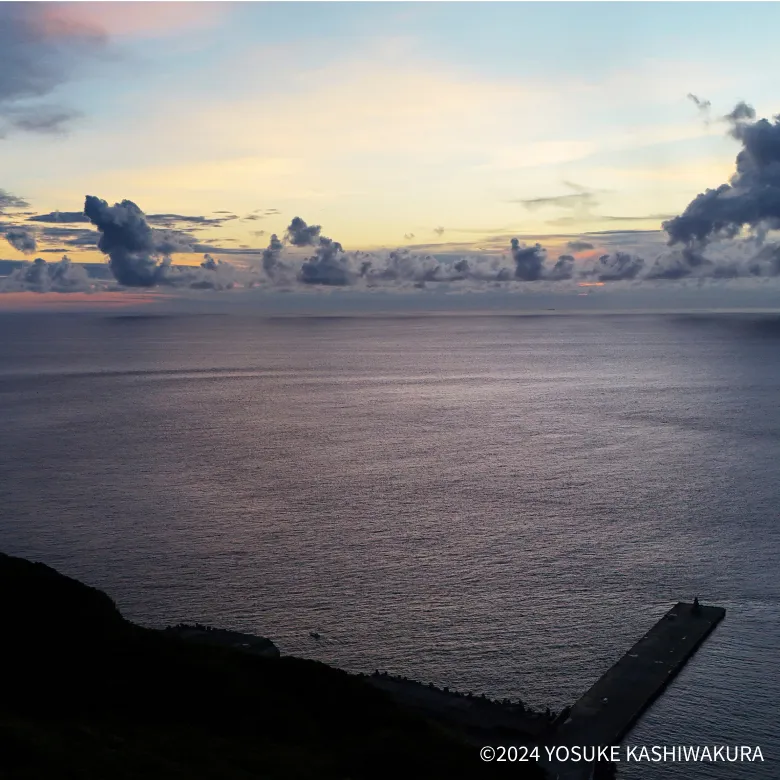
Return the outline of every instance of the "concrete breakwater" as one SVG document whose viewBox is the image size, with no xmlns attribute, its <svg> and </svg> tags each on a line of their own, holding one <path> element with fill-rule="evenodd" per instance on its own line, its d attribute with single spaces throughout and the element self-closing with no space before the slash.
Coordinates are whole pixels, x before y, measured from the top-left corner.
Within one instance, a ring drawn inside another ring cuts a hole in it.
<svg viewBox="0 0 780 780">
<path fill-rule="evenodd" d="M 719 607 L 679 602 L 668 612 L 612 667 L 575 703 L 546 741 L 554 746 L 601 746 L 618 745 L 650 704 L 658 697 L 724 617 L 725 610 Z M 593 767 L 562 762 L 550 767 L 559 780 L 572 780 L 592 777 Z"/>
</svg>

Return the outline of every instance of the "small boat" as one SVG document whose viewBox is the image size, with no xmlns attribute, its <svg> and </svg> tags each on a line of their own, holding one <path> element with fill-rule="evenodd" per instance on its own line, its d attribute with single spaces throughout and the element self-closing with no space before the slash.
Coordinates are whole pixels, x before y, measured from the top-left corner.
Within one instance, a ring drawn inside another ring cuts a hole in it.
<svg viewBox="0 0 780 780">
<path fill-rule="evenodd" d="M 321 636 L 318 632 L 314 631 L 311 631 L 309 634 L 311 638 L 317 639 L 317 640 L 321 638 Z"/>
</svg>

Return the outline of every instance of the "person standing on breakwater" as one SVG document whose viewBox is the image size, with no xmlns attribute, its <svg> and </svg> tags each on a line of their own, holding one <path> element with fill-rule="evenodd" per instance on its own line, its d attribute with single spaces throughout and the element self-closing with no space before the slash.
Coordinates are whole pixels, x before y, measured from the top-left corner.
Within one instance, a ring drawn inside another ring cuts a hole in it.
<svg viewBox="0 0 780 780">
<path fill-rule="evenodd" d="M 700 610 L 700 606 L 699 602 L 698 597 L 695 597 L 693 602 L 692 611 L 694 614 L 698 614 Z"/>
</svg>

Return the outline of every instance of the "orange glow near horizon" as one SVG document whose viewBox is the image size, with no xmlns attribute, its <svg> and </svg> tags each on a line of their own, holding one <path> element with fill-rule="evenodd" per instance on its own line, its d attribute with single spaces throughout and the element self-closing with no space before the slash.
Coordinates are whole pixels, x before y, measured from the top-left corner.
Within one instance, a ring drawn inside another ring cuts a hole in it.
<svg viewBox="0 0 780 780">
<path fill-rule="evenodd" d="M 605 286 L 605 282 L 580 282 L 577 286 L 584 287 L 600 287 Z"/>
<path fill-rule="evenodd" d="M 36 309 L 54 306 L 70 306 L 76 304 L 93 306 L 97 308 L 118 308 L 137 305 L 147 305 L 170 297 L 157 294 L 145 293 L 106 292 L 90 293 L 69 293 L 49 292 L 45 293 L 27 292 L 13 292 L 0 295 L 0 309 Z"/>
</svg>

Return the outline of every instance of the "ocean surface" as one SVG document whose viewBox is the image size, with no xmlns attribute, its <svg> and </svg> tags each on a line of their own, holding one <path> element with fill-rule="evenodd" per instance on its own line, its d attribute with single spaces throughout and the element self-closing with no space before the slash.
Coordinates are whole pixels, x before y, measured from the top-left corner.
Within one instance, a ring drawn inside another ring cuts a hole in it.
<svg viewBox="0 0 780 780">
<path fill-rule="evenodd" d="M 153 317 L 36 314 L 0 316 L 0 550 L 44 562 L 110 593 L 126 617 L 150 626 L 199 621 L 271 637 L 285 653 L 310 657 L 353 671 L 383 670 L 451 687 L 558 708 L 576 699 L 676 601 L 698 598 L 727 608 L 727 618 L 626 741 L 636 745 L 759 745 L 765 764 L 622 765 L 620 778 L 778 778 L 780 734 L 775 722 L 780 688 L 780 319 L 765 314 L 345 318 Z"/>
</svg>

